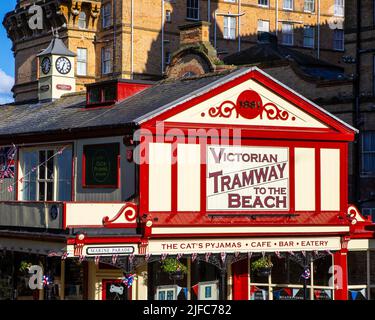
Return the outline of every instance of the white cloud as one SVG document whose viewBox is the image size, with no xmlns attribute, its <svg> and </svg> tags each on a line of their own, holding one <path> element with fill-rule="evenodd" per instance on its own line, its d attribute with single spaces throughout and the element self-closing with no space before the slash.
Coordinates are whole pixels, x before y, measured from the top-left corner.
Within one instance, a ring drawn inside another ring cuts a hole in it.
<svg viewBox="0 0 375 320">
<path fill-rule="evenodd" d="M 14 100 L 12 96 L 10 95 L 1 95 L 0 93 L 0 105 L 1 105 L 13 102 Z"/>
<path fill-rule="evenodd" d="M 0 68 L 0 94 L 12 95 L 11 90 L 14 84 L 14 78 L 8 75 L 2 70 Z"/>
</svg>

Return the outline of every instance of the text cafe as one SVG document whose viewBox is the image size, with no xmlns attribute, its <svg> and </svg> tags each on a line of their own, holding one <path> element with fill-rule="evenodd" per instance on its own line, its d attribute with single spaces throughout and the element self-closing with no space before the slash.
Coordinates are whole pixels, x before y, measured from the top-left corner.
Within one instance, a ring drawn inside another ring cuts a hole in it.
<svg viewBox="0 0 375 320">
<path fill-rule="evenodd" d="M 63 201 L 63 234 L 60 238 L 60 247 L 46 259 L 61 259 L 61 283 L 82 293 L 80 297 L 92 299 L 207 300 L 318 300 L 375 299 L 374 229 L 373 224 L 348 202 L 348 147 L 358 131 L 257 68 L 240 68 L 226 73 L 155 84 L 105 110 L 95 109 L 90 120 L 71 122 L 77 126 L 85 122 L 91 128 L 98 126 L 89 138 L 87 131 L 75 129 L 72 174 L 73 178 L 72 201 Z M 65 118 L 77 107 L 62 107 Z M 89 117 L 91 111 L 79 111 L 73 116 Z"/>
</svg>

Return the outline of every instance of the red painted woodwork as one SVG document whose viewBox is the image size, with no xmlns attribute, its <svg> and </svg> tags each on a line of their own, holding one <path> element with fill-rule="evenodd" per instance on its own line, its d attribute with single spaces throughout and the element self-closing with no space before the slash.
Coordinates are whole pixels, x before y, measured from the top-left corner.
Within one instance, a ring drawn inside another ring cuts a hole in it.
<svg viewBox="0 0 375 320">
<path fill-rule="evenodd" d="M 232 294 L 233 300 L 249 300 L 249 276 L 248 272 L 249 270 L 248 261 L 249 260 L 245 259 L 232 264 L 232 275 L 233 287 Z"/>
<path fill-rule="evenodd" d="M 334 276 L 335 296 L 335 300 L 348 300 L 348 278 L 347 271 L 348 273 L 347 262 L 347 249 L 342 249 L 342 250 L 335 253 L 334 256 L 334 268 L 335 266 L 333 278 Z"/>
</svg>

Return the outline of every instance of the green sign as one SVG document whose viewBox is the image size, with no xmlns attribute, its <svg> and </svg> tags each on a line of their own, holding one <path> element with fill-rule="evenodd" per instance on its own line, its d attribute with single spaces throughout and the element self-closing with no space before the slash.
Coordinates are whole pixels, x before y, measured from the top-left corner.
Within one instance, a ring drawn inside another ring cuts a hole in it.
<svg viewBox="0 0 375 320">
<path fill-rule="evenodd" d="M 113 144 L 93 145 L 88 145 L 84 146 L 84 155 L 85 159 L 84 164 L 84 177 L 83 182 L 84 186 L 89 187 L 111 187 L 115 188 L 118 187 L 118 169 L 119 143 L 111 143 Z"/>
</svg>

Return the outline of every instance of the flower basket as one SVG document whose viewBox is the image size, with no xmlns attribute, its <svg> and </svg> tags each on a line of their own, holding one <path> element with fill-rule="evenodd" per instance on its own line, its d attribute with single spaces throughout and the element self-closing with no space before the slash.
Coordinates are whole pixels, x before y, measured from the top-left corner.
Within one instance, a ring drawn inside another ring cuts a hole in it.
<svg viewBox="0 0 375 320">
<path fill-rule="evenodd" d="M 169 278 L 172 280 L 182 280 L 187 272 L 187 267 L 182 263 L 178 260 L 173 258 L 168 258 L 162 261 L 161 270 L 167 273 L 169 273 Z"/>
<path fill-rule="evenodd" d="M 259 276 L 268 276 L 271 272 L 273 265 L 271 261 L 270 257 L 263 257 L 255 261 L 251 264 L 251 269 Z"/>
</svg>

